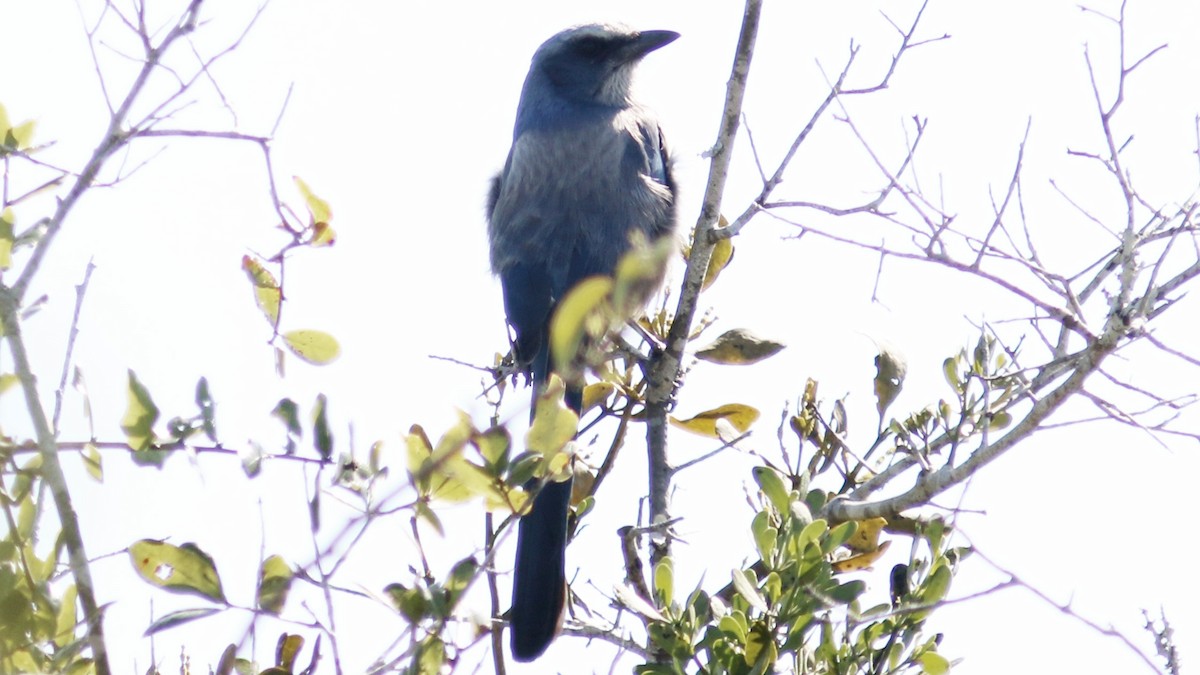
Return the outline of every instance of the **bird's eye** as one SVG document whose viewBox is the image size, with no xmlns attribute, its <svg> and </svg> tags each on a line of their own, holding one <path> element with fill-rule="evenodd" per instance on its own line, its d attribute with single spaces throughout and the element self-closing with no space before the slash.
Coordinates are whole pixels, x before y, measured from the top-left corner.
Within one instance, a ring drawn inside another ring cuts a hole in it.
<svg viewBox="0 0 1200 675">
<path fill-rule="evenodd" d="M 576 41 L 574 48 L 575 53 L 580 56 L 592 60 L 600 59 L 604 55 L 607 45 L 603 39 L 596 37 L 585 37 Z"/>
</svg>

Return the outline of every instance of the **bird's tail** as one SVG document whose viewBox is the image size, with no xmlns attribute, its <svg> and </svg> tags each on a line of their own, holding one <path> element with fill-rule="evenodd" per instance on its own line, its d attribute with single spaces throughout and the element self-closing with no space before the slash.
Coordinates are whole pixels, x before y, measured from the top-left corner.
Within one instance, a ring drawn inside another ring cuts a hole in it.
<svg viewBox="0 0 1200 675">
<path fill-rule="evenodd" d="M 519 520 L 516 559 L 510 620 L 512 654 L 517 661 L 531 661 L 543 653 L 561 629 L 565 607 L 566 584 L 565 573 L 565 553 L 568 535 L 568 513 L 573 481 L 547 482 L 536 495 L 531 511 Z M 532 418 L 541 392 L 549 375 L 549 348 L 543 339 L 531 365 L 533 380 Z M 564 403 L 577 412 L 581 410 L 582 388 L 569 386 L 564 394 Z"/>
<path fill-rule="evenodd" d="M 567 516 L 572 486 L 569 480 L 565 482 L 549 482 L 537 494 L 531 512 L 520 519 L 519 525 L 512 608 L 510 618 L 512 655 L 518 661 L 533 660 L 542 654 L 560 630 L 565 602 L 565 550 L 567 542 Z"/>
</svg>

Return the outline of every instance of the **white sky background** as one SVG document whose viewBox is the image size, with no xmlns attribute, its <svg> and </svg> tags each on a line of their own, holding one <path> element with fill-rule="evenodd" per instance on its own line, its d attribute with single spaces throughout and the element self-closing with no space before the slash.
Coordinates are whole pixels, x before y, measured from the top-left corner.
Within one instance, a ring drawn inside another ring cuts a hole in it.
<svg viewBox="0 0 1200 675">
<path fill-rule="evenodd" d="M 126 368 L 135 369 L 166 416 L 191 413 L 194 380 L 207 375 L 218 404 L 218 428 L 227 447 L 282 438 L 268 411 L 285 394 L 308 408 L 318 391 L 329 395 L 338 451 L 347 450 L 351 422 L 360 454 L 381 438 L 401 463 L 400 435 L 414 422 L 439 435 L 460 406 L 484 423 L 476 373 L 427 355 L 484 363 L 505 343 L 499 286 L 488 272 L 483 209 L 487 180 L 503 163 L 522 79 L 536 45 L 566 25 L 599 19 L 680 31 L 684 38 L 647 58 L 639 81 L 642 98 L 658 111 L 680 162 L 684 227 L 693 224 L 708 165 L 699 155 L 713 140 L 741 14 L 741 3 L 381 3 L 357 6 L 315 0 L 271 5 L 242 47 L 212 72 L 246 133 L 268 133 L 291 83 L 295 87 L 273 149 L 284 198 L 300 205 L 287 177 L 298 174 L 333 206 L 340 241 L 329 251 L 300 251 L 288 265 L 284 326 L 329 329 L 342 342 L 342 359 L 320 370 L 291 359 L 287 380 L 275 378 L 266 329 L 239 265 L 243 253 L 278 249 L 260 152 L 249 144 L 175 140 L 152 163 L 115 189 L 90 192 L 56 243 L 30 295 L 49 294 L 49 304 L 25 325 L 47 402 L 57 382 L 75 291 L 89 257 L 96 262 L 76 345 L 102 439 L 119 439 Z M 912 114 L 930 119 L 917 164 L 930 193 L 941 179 L 947 209 L 966 223 L 990 220 L 988 189 L 1003 194 L 1027 120 L 1033 120 L 1026 156 L 1026 208 L 1043 255 L 1070 271 L 1108 245 L 1107 235 L 1078 216 L 1047 184 L 1050 177 L 1110 221 L 1121 214 L 1107 176 L 1065 150 L 1101 148 L 1081 45 L 1090 43 L 1106 98 L 1114 82 L 1115 27 L 1067 2 L 957 3 L 933 0 L 919 37 L 954 36 L 907 54 L 889 91 L 848 104 L 877 151 L 898 159 Z M 986 468 L 970 487 L 964 506 L 988 512 L 959 522 L 986 555 L 1098 624 L 1112 624 L 1150 651 L 1139 611 L 1165 606 L 1186 659 L 1200 629 L 1190 527 L 1196 446 L 1103 423 L 1045 433 Z M 940 362 L 978 336 L 965 318 L 995 320 L 1025 312 L 985 287 L 928 266 L 887 264 L 879 306 L 870 303 L 877 258 L 810 239 L 782 242 L 790 230 L 762 216 L 737 240 L 738 256 L 704 301 L 717 309 L 719 330 L 742 326 L 790 344 L 769 362 L 743 369 L 696 366 L 678 404 L 682 416 L 737 399 L 764 411 L 751 444 L 771 455 L 779 410 L 814 376 L 828 399 L 849 392 L 851 439 L 869 443 L 874 430 L 873 340 L 887 340 L 909 358 L 909 380 L 893 414 L 948 397 Z M 249 605 L 265 520 L 266 549 L 306 562 L 307 515 L 294 468 L 271 463 L 266 478 L 247 482 L 233 460 L 173 458 L 161 474 L 108 452 L 104 485 L 94 485 L 68 461 L 91 556 L 115 552 L 142 536 L 196 542 L 216 557 L 230 598 Z M 861 45 L 859 83 L 874 82 L 897 43 L 879 8 L 903 25 L 911 21 L 914 3 L 767 3 L 745 109 L 765 164 L 770 168 L 826 92 L 816 62 L 836 74 L 852 40 Z M 1134 58 L 1162 42 L 1170 44 L 1131 79 L 1119 128 L 1136 136 L 1125 155 L 1149 202 L 1169 205 L 1187 197 L 1197 182 L 1195 114 L 1200 110 L 1200 6 L 1163 0 L 1130 2 L 1128 49 Z M 81 167 L 108 121 L 74 2 L 0 2 L 0 99 L 14 120 L 37 118 L 39 141 L 57 140 L 45 160 Z M 1017 589 L 946 608 L 934 618 L 945 656 L 965 658 L 956 672 L 1145 672 L 1128 649 Z M 708 567 L 707 587 L 715 588 L 750 547 L 749 459 L 729 453 L 681 478 L 674 510 L 685 517 L 676 565 L 679 594 L 687 594 Z M 846 129 L 826 117 L 776 196 L 855 205 L 881 184 Z M 124 554 L 97 562 L 114 668 L 146 670 L 150 641 L 138 638 L 150 615 L 204 603 L 156 592 L 135 579 Z M 613 529 L 631 522 L 644 485 L 639 429 L 600 496 L 604 509 L 570 551 L 569 564 L 605 590 L 618 570 Z M 348 575 L 375 593 L 390 581 L 408 581 L 410 538 L 402 518 L 376 526 Z M 362 671 L 404 627 L 389 611 L 360 602 L 338 617 L 346 672 Z M 159 636 L 156 657 L 171 669 L 181 640 L 197 665 L 208 664 L 244 629 L 249 615 L 232 613 Z M 1119 365 L 1137 385 L 1168 393 L 1195 393 L 1196 370 L 1137 348 Z M 194 38 L 202 54 L 226 43 L 252 13 L 246 3 L 209 0 L 202 15 L 213 22 Z M 725 213 L 737 215 L 760 187 L 743 134 L 725 202 Z M 1194 355 L 1195 303 L 1189 299 L 1167 316 L 1160 337 Z M 180 126 L 227 130 L 235 123 L 201 85 L 198 104 L 179 118 Z M 467 521 L 449 544 L 429 538 L 440 571 L 479 542 L 481 526 Z M 562 638 L 539 666 L 578 672 L 583 642 Z M 957 598 L 1003 579 L 971 560 L 950 593 Z M 76 396 L 65 409 L 63 439 L 83 439 L 87 433 Z M 9 434 L 22 427 L 19 395 L 0 398 L 0 422 Z M 120 91 L 132 68 L 112 53 L 103 53 L 110 91 Z M 674 456 L 683 460 L 710 446 L 676 435 Z M 609 652 L 591 644 L 587 668 L 607 672 Z M 268 659 L 278 627 L 268 626 L 257 656 Z M 147 141 L 137 146 L 129 166 L 161 147 Z M 885 592 L 887 564 L 866 579 Z M 509 398 L 508 414 L 520 420 L 523 394 Z M 18 209 L 19 226 L 42 214 Z"/>
</svg>

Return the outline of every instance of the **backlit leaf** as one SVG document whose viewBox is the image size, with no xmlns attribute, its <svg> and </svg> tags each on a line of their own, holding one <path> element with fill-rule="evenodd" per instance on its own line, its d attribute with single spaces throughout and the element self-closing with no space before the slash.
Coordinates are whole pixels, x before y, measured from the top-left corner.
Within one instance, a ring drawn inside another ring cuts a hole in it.
<svg viewBox="0 0 1200 675">
<path fill-rule="evenodd" d="M 172 612 L 152 622 L 143 633 L 144 636 L 149 636 L 170 628 L 174 627 L 221 612 L 219 608 L 210 608 L 193 608 Z"/>
<path fill-rule="evenodd" d="M 242 261 L 242 268 L 247 274 L 253 286 L 256 303 L 265 316 L 269 324 L 274 327 L 278 324 L 282 293 L 278 283 L 275 278 L 265 266 L 255 258 L 249 255 L 244 255 Z"/>
<path fill-rule="evenodd" d="M 610 382 L 604 382 L 602 381 L 589 384 L 584 388 L 581 414 L 584 414 L 607 401 L 616 390 L 616 386 Z"/>
<path fill-rule="evenodd" d="M 143 539 L 130 546 L 128 550 L 135 570 L 148 582 L 171 592 L 199 595 L 221 603 L 225 602 L 218 573 L 211 558 L 194 544 L 174 545 L 159 540 Z"/>
<path fill-rule="evenodd" d="M 313 437 L 314 447 L 323 461 L 329 461 L 333 453 L 333 440 L 327 416 L 327 397 L 323 394 L 319 394 L 314 405 L 313 414 Z"/>
<path fill-rule="evenodd" d="M 602 334 L 608 328 L 610 311 L 608 299 L 614 283 L 608 277 L 597 276 L 584 279 L 573 287 L 558 305 L 552 318 L 550 328 L 551 351 L 557 371 L 567 371 L 576 358 L 586 336 Z"/>
<path fill-rule="evenodd" d="M 332 246 L 336 241 L 336 232 L 332 226 L 330 226 L 328 222 L 320 221 L 313 224 L 312 229 L 312 235 L 308 245 L 315 247 Z"/>
<path fill-rule="evenodd" d="M 887 409 L 899 394 L 902 388 L 907 369 L 907 364 L 903 356 L 897 351 L 885 345 L 881 345 L 875 360 L 877 371 L 874 383 L 878 411 L 881 417 Z"/>
<path fill-rule="evenodd" d="M 847 572 L 860 570 L 868 568 L 886 552 L 890 545 L 891 541 L 885 541 L 874 550 L 864 552 L 833 562 L 832 567 L 835 572 Z"/>
<path fill-rule="evenodd" d="M 556 376 L 552 376 L 550 383 L 542 394 L 538 397 L 534 418 L 527 434 L 525 446 L 528 450 L 541 453 L 549 458 L 558 453 L 574 438 L 578 427 L 579 416 L 562 402 L 565 388 L 561 380 Z"/>
<path fill-rule="evenodd" d="M 294 668 L 295 660 L 305 642 L 303 637 L 299 635 L 285 633 L 281 635 L 277 643 L 276 654 L 276 666 L 285 672 L 290 673 L 294 672 Z"/>
<path fill-rule="evenodd" d="M 307 183 L 298 177 L 293 176 L 294 182 L 301 193 L 304 199 L 311 218 L 311 223 L 328 223 L 332 218 L 332 211 L 328 202 L 315 195 Z"/>
<path fill-rule="evenodd" d="M 670 422 L 676 426 L 701 435 L 716 438 L 720 437 L 717 427 L 717 422 L 723 420 L 729 424 L 740 434 L 744 434 L 758 418 L 760 413 L 756 408 L 742 404 L 727 404 L 717 408 L 703 412 L 685 420 L 670 417 Z"/>
<path fill-rule="evenodd" d="M 258 607 L 271 614 L 278 615 L 285 605 L 294 575 L 293 571 L 283 558 L 277 555 L 272 555 L 261 564 L 257 597 Z"/>
<path fill-rule="evenodd" d="M 127 397 L 128 401 L 126 412 L 121 422 L 121 426 L 126 435 L 129 446 L 136 451 L 144 451 L 150 448 L 155 438 L 153 427 L 159 416 L 159 411 L 146 388 L 141 384 L 133 370 L 128 370 Z"/>
<path fill-rule="evenodd" d="M 923 654 L 918 658 L 923 672 L 929 675 L 943 675 L 950 671 L 950 663 L 946 658 L 935 652 L 929 651 Z"/>
<path fill-rule="evenodd" d="M 759 362 L 776 354 L 784 348 L 784 344 L 759 337 L 744 329 L 732 329 L 722 334 L 710 344 L 696 352 L 697 358 L 718 364 L 747 365 Z"/>
<path fill-rule="evenodd" d="M 887 524 L 887 519 L 880 517 L 857 522 L 857 527 L 854 533 L 846 543 L 847 547 L 853 551 L 859 553 L 877 550 L 879 546 L 878 542 L 880 533 Z"/>
<path fill-rule="evenodd" d="M 612 304 L 618 321 L 623 321 L 641 312 L 649 299 L 658 289 L 661 284 L 668 261 L 676 249 L 674 237 L 662 237 L 653 242 L 647 242 L 639 229 L 633 232 L 630 250 L 622 256 L 615 269 L 612 296 Z"/>
<path fill-rule="evenodd" d="M 315 365 L 325 365 L 337 359 L 340 354 L 340 347 L 336 339 L 327 333 L 320 331 L 307 329 L 288 331 L 282 335 L 286 345 L 294 353 L 302 359 Z"/>
<path fill-rule="evenodd" d="M 735 252 L 732 237 L 724 237 L 717 240 L 713 247 L 712 251 L 701 289 L 705 290 L 713 284 L 723 270 L 732 260 Z M 722 215 L 717 231 L 729 224 Z"/>
</svg>

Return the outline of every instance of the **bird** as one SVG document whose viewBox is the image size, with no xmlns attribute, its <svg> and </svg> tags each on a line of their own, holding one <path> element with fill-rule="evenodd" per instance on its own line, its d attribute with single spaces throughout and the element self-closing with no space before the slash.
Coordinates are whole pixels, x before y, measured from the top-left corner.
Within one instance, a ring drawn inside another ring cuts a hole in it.
<svg viewBox="0 0 1200 675">
<path fill-rule="evenodd" d="M 631 98 L 632 72 L 644 56 L 676 40 L 680 34 L 666 30 L 636 30 L 619 24 L 590 24 L 571 27 L 552 36 L 535 51 L 520 96 L 510 150 L 502 170 L 492 180 L 486 205 L 491 269 L 500 279 L 517 368 L 533 381 L 534 402 L 551 375 L 549 324 L 555 307 L 576 283 L 593 275 L 611 275 L 638 231 L 650 242 L 673 233 L 676 215 L 676 188 L 669 154 L 656 118 Z M 565 600 L 565 555 L 571 482 L 548 482 L 536 493 L 531 511 L 519 519 L 510 626 L 510 647 L 514 660 L 531 662 L 542 654 L 561 630 Z M 578 414 L 582 404 L 582 387 L 569 383 L 563 401 Z"/>
</svg>

